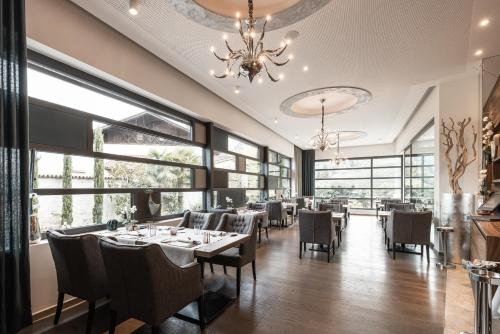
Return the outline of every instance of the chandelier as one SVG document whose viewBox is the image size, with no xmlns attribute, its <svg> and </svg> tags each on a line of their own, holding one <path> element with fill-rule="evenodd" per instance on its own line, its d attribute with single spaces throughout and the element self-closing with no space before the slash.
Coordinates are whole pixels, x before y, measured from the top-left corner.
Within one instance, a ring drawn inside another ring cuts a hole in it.
<svg viewBox="0 0 500 334">
<path fill-rule="evenodd" d="M 331 161 L 332 166 L 337 168 L 342 167 L 346 164 L 347 160 L 347 158 L 345 158 L 340 150 L 340 132 L 336 132 L 337 140 L 336 139 L 337 148 L 333 158 Z"/>
<path fill-rule="evenodd" d="M 280 61 L 279 59 L 286 49 L 290 41 L 286 40 L 282 42 L 279 48 L 273 49 L 264 49 L 264 40 L 266 29 L 266 25 L 271 18 L 267 16 L 263 25 L 262 32 L 258 35 L 255 29 L 256 20 L 253 16 L 253 0 L 248 0 L 248 6 L 249 16 L 244 22 L 246 27 L 245 28 L 238 12 L 237 15 L 238 20 L 235 25 L 239 30 L 240 36 L 243 42 L 244 47 L 240 49 L 232 49 L 227 40 L 227 35 L 223 35 L 228 52 L 227 56 L 221 56 L 216 53 L 214 47 L 210 48 L 216 58 L 225 64 L 225 70 L 223 74 L 217 75 L 212 71 L 213 76 L 221 79 L 229 76 L 238 78 L 242 76 L 248 78 L 251 83 L 255 77 L 259 77 L 259 82 L 261 82 L 261 72 L 264 70 L 271 81 L 276 82 L 284 77 L 280 74 L 277 79 L 270 73 L 266 62 L 269 62 L 277 66 L 283 66 L 287 64 L 292 57 L 291 55 L 284 61 Z M 233 70 L 236 64 L 237 70 L 237 74 Z"/>
<path fill-rule="evenodd" d="M 335 138 L 333 138 L 334 133 L 329 131 L 324 125 L 324 102 L 327 100 L 323 98 L 320 100 L 322 107 L 322 114 L 321 118 L 322 122 L 321 128 L 316 135 L 312 137 L 311 141 L 311 145 L 314 150 L 319 150 L 323 151 L 328 150 L 334 147 L 335 143 Z"/>
</svg>

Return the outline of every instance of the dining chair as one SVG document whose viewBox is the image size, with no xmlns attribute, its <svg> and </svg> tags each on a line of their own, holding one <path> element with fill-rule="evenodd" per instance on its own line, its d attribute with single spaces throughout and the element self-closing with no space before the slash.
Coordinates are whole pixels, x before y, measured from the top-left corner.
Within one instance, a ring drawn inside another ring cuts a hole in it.
<svg viewBox="0 0 500 334">
<path fill-rule="evenodd" d="M 286 208 L 284 208 L 281 201 L 268 201 L 267 203 L 269 215 L 269 220 L 272 225 L 272 221 L 276 221 L 278 224 L 278 226 L 283 226 L 284 222 L 286 226 L 288 225 L 287 214 Z"/>
<path fill-rule="evenodd" d="M 248 203 L 247 204 L 247 209 L 251 210 L 260 211 L 266 211 L 268 215 L 267 214 L 267 219 L 259 219 L 257 222 L 259 237 L 259 242 L 260 244 L 261 236 L 261 231 L 264 227 L 266 235 L 266 238 L 269 239 L 268 231 L 269 223 L 269 212 L 268 207 L 266 202 L 250 202 Z"/>
<path fill-rule="evenodd" d="M 305 198 L 303 197 L 298 197 L 296 198 L 297 208 L 297 213 L 298 211 L 298 210 L 306 208 L 305 207 Z"/>
<path fill-rule="evenodd" d="M 427 258 L 428 263 L 430 259 L 429 249 L 430 241 L 430 234 L 432 222 L 432 212 L 430 211 L 415 212 L 411 211 L 403 211 L 393 210 L 388 218 L 387 225 L 388 250 L 392 242 L 392 246 L 393 259 L 396 259 L 396 244 L 412 244 L 421 246 L 421 257 L 423 254 L 423 247 L 426 246 Z"/>
<path fill-rule="evenodd" d="M 63 307 L 64 295 L 67 294 L 85 300 L 89 303 L 88 308 L 87 321 L 85 333 L 91 333 L 92 325 L 95 309 L 95 304 L 97 300 L 107 296 L 109 293 L 109 287 L 104 264 L 98 242 L 98 238 L 94 235 L 89 234 L 83 235 L 66 235 L 58 231 L 53 230 L 46 233 L 49 245 L 54 262 L 56 270 L 58 289 L 58 294 L 56 311 L 54 319 L 54 324 L 58 324 Z"/>
<path fill-rule="evenodd" d="M 415 204 L 413 203 L 387 203 L 386 205 L 387 211 L 395 210 L 400 211 L 404 211 L 408 212 L 411 211 L 415 211 Z"/>
<path fill-rule="evenodd" d="M 215 220 L 215 214 L 211 213 L 193 212 L 188 210 L 184 214 L 182 221 L 178 225 L 178 227 L 182 227 L 194 229 L 197 228 L 203 230 L 214 230 L 218 223 Z"/>
<path fill-rule="evenodd" d="M 331 218 L 331 211 L 321 211 L 299 210 L 299 258 L 302 258 L 302 250 L 306 250 L 307 243 L 316 244 L 327 247 L 327 261 L 330 262 L 330 252 L 335 253 L 335 241 L 336 235 Z"/>
<path fill-rule="evenodd" d="M 199 325 L 203 329 L 205 324 L 204 319 L 204 309 L 203 286 L 201 275 L 200 264 L 193 263 L 180 267 L 172 263 L 158 244 L 134 245 L 125 245 L 108 238 L 104 238 L 99 241 L 107 275 L 113 284 L 110 284 L 110 319 L 109 334 L 114 334 L 118 314 L 122 318 L 133 318 L 146 323 L 152 326 L 152 334 L 160 333 L 159 327 L 164 321 L 194 301 L 198 304 Z"/>
<path fill-rule="evenodd" d="M 214 215 L 213 229 L 215 229 L 219 223 L 221 218 L 224 213 L 237 214 L 237 210 L 235 208 L 227 209 L 219 208 L 215 208 L 210 210 L 210 213 L 213 213 Z"/>
<path fill-rule="evenodd" d="M 256 265 L 255 261 L 256 255 L 256 249 L 257 227 L 255 215 L 248 215 L 223 214 L 220 222 L 215 231 L 222 231 L 230 233 L 234 232 L 242 234 L 247 234 L 251 237 L 238 247 L 234 247 L 219 254 L 212 258 L 205 260 L 207 262 L 214 264 L 222 265 L 224 268 L 224 272 L 227 273 L 226 267 L 235 267 L 237 271 L 236 283 L 237 297 L 240 295 L 241 275 L 241 268 L 250 263 L 252 264 L 253 279 L 256 280 Z"/>
</svg>

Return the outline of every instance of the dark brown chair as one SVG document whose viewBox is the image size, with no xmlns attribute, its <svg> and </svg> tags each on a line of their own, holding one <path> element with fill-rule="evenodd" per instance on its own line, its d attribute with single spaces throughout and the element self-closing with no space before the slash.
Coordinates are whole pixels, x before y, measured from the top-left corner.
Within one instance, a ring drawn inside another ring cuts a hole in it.
<svg viewBox="0 0 500 334">
<path fill-rule="evenodd" d="M 330 263 L 330 252 L 335 253 L 335 240 L 336 236 L 334 226 L 332 223 L 331 215 L 331 211 L 321 211 L 299 210 L 299 258 L 302 258 L 302 248 L 305 251 L 307 243 L 322 245 L 327 247 L 327 259 Z"/>
<path fill-rule="evenodd" d="M 67 294 L 87 301 L 89 305 L 87 318 L 86 333 L 90 333 L 91 331 L 95 307 L 95 302 L 109 294 L 108 282 L 100 249 L 99 250 L 98 238 L 94 235 L 86 235 L 70 236 L 57 231 L 47 231 L 47 237 L 56 269 L 58 288 L 58 296 L 56 312 L 54 320 L 54 325 L 59 322 L 60 317 L 63 305 L 64 295 Z"/>
<path fill-rule="evenodd" d="M 390 211 L 389 206 L 389 205 L 394 204 L 398 204 L 404 202 L 400 199 L 382 199 L 381 202 L 382 205 L 384 205 L 384 211 Z"/>
<path fill-rule="evenodd" d="M 223 214 L 219 226 L 215 229 L 218 231 L 233 232 L 250 235 L 250 238 L 244 243 L 237 248 L 232 248 L 221 253 L 210 259 L 205 260 L 212 264 L 224 265 L 224 272 L 227 273 L 226 266 L 237 268 L 237 296 L 239 297 L 240 293 L 241 273 L 241 268 L 247 264 L 252 263 L 253 278 L 256 280 L 256 268 L 255 264 L 256 250 L 257 226 L 254 215 L 245 215 Z"/>
<path fill-rule="evenodd" d="M 214 230 L 218 223 L 215 220 L 215 213 L 209 213 L 195 212 L 187 211 L 184 213 L 183 220 L 178 225 L 178 227 L 183 227 L 192 229 L 197 228 L 203 230 Z"/>
<path fill-rule="evenodd" d="M 303 197 L 297 197 L 296 199 L 297 207 L 297 211 L 305 208 L 305 198 Z"/>
<path fill-rule="evenodd" d="M 283 206 L 281 201 L 269 201 L 267 203 L 269 218 L 270 223 L 271 221 L 271 226 L 273 221 L 276 221 L 278 224 L 278 226 L 283 226 L 283 224 L 288 225 L 287 215 L 287 211 L 286 210 Z"/>
<path fill-rule="evenodd" d="M 415 211 L 415 204 L 413 203 L 386 203 L 387 212 L 388 211 L 395 210 L 399 211 L 403 211 L 407 212 L 411 211 Z"/>
<path fill-rule="evenodd" d="M 387 221 L 387 231 L 388 245 L 392 244 L 393 259 L 396 259 L 396 243 L 407 244 L 422 245 L 421 257 L 423 254 L 423 247 L 426 246 L 427 258 L 428 263 L 430 259 L 429 249 L 430 241 L 430 233 L 432 222 L 432 211 L 413 212 L 409 212 L 393 210 Z"/>
<path fill-rule="evenodd" d="M 195 263 L 180 267 L 171 262 L 158 244 L 137 245 L 127 245 L 121 244 L 108 238 L 100 239 L 100 246 L 106 269 L 107 275 L 111 283 L 110 288 L 111 301 L 110 306 L 110 323 L 109 334 L 114 334 L 117 316 L 136 319 L 151 325 L 153 334 L 159 333 L 159 326 L 168 318 L 194 301 L 198 302 L 199 323 L 201 328 L 204 328 L 204 311 L 203 288 L 200 265 Z"/>
</svg>

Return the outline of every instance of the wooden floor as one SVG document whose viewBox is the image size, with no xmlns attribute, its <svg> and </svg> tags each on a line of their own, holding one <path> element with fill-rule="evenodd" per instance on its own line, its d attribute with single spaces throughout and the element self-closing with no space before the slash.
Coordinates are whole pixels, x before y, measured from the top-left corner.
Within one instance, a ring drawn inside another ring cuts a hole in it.
<svg viewBox="0 0 500 334">
<path fill-rule="evenodd" d="M 238 301 L 227 309 L 224 314 L 208 326 L 204 333 L 357 333 L 371 333 L 376 334 L 401 333 L 424 334 L 443 333 L 444 327 L 446 273 L 437 270 L 431 253 L 431 265 L 419 255 L 398 253 L 395 262 L 387 253 L 384 246 L 382 229 L 373 216 L 352 216 L 343 242 L 330 263 L 326 263 L 326 254 L 308 251 L 302 259 L 298 259 L 298 226 L 270 232 L 270 241 L 264 240 L 257 252 L 257 282 L 252 281 L 251 266 L 244 268 L 242 278 L 242 293 Z M 32 333 L 48 329 L 47 333 L 83 332 L 85 315 L 77 316 L 54 328 L 39 324 L 24 333 Z M 162 326 L 162 333 L 200 333 L 197 326 L 173 318 L 166 321 Z M 149 328 L 134 320 L 127 320 L 119 326 L 117 333 L 147 333 Z M 96 332 L 105 332 L 107 321 L 107 306 L 102 306 L 96 314 Z M 222 274 L 222 267 L 215 270 Z M 61 319 L 65 322 L 65 313 Z M 234 270 L 229 275 L 235 276 Z"/>
</svg>

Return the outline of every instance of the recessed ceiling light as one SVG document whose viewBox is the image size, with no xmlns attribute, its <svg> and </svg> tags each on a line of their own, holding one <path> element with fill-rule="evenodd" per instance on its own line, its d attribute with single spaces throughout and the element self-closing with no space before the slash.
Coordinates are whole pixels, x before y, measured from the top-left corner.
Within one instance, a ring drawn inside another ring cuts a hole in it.
<svg viewBox="0 0 500 334">
<path fill-rule="evenodd" d="M 293 54 L 290 54 L 288 57 L 289 60 L 293 60 L 294 58 Z"/>
<path fill-rule="evenodd" d="M 240 87 L 238 86 L 236 86 L 234 90 L 235 95 L 236 94 L 239 94 L 240 92 Z"/>
<path fill-rule="evenodd" d="M 273 122 L 276 124 L 278 123 L 278 119 L 276 117 Z"/>
<path fill-rule="evenodd" d="M 294 139 L 298 139 L 298 135 L 296 135 L 295 134 Z"/>
<path fill-rule="evenodd" d="M 479 26 L 482 27 L 486 27 L 490 24 L 490 20 L 489 18 L 485 18 L 483 19 L 479 22 Z"/>
<path fill-rule="evenodd" d="M 279 75 L 279 79 L 282 80 L 284 79 L 284 74 L 282 73 L 280 74 Z"/>
<path fill-rule="evenodd" d="M 211 76 L 212 74 L 212 77 L 215 73 L 215 71 L 214 70 L 210 70 L 209 72 Z"/>
<path fill-rule="evenodd" d="M 303 66 L 303 71 L 306 72 L 309 70 L 308 66 Z"/>
<path fill-rule="evenodd" d="M 479 56 L 483 55 L 483 50 L 481 49 L 477 49 L 479 50 L 476 50 L 474 54 L 475 56 Z"/>
<path fill-rule="evenodd" d="M 130 0 L 129 3 L 129 11 L 128 9 L 130 15 L 136 16 L 138 14 L 139 0 Z"/>
</svg>

